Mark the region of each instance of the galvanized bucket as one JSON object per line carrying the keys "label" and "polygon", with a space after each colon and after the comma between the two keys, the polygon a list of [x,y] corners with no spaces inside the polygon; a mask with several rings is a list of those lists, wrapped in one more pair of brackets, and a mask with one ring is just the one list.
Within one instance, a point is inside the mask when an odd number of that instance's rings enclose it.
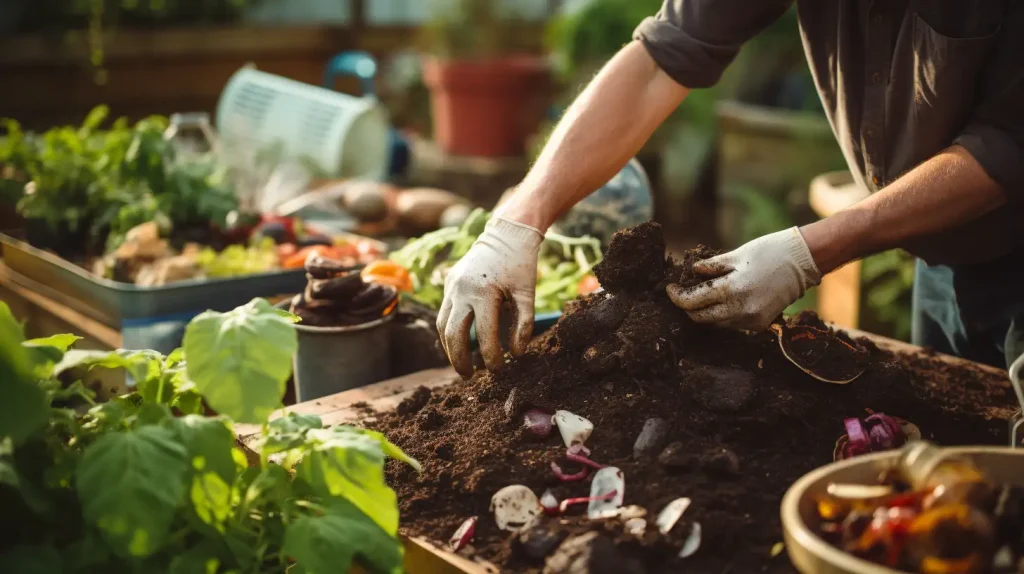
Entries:
{"label": "galvanized bucket", "polygon": [[[391,323],[394,313],[362,325],[335,327],[320,327],[295,324],[298,335],[298,350],[294,359],[294,380],[297,402],[305,402],[384,380],[390,377],[391,363]],[[282,306],[286,309],[288,303],[284,302]]]}

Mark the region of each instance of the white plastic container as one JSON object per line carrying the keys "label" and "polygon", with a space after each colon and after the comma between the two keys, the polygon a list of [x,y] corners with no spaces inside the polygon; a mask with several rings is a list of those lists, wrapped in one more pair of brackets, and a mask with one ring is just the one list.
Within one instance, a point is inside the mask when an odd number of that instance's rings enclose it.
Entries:
{"label": "white plastic container", "polygon": [[389,159],[388,116],[376,97],[356,97],[260,71],[247,65],[235,73],[229,80],[219,99],[216,116],[216,127],[225,152],[276,153],[282,156],[275,159],[309,159],[329,177],[342,178],[382,179],[386,174]]}

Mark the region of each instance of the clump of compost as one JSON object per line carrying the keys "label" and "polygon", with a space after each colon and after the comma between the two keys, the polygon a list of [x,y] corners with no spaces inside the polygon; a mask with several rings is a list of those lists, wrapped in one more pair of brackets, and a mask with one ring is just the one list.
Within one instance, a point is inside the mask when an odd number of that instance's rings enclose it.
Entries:
{"label": "clump of compost", "polygon": [[[477,372],[473,378],[430,393],[418,391],[408,403],[370,423],[424,465],[420,475],[399,464],[388,465],[389,480],[399,495],[404,531],[446,546],[462,525],[455,543],[461,554],[498,563],[504,570],[527,572],[793,572],[787,559],[772,550],[782,539],[778,508],[784,491],[799,476],[832,460],[846,419],[883,412],[915,423],[925,438],[943,444],[1002,442],[1013,399],[1005,377],[919,355],[894,355],[866,341],[853,341],[867,356],[864,372],[853,383],[838,385],[816,380],[784,358],[774,333],[753,334],[693,324],[663,293],[669,281],[690,287],[706,280],[692,273],[693,263],[714,253],[704,248],[690,252],[678,261],[667,260],[661,227],[651,222],[617,233],[596,273],[605,291],[574,300],[557,325],[533,343],[528,353],[495,372]],[[526,486],[550,515],[515,533],[499,529],[492,512],[492,497],[513,484]],[[586,513],[621,497],[624,513],[610,519],[590,520]],[[620,469],[624,487],[594,485],[606,464]],[[663,508],[685,509],[664,535],[655,527]],[[556,414],[573,424],[573,436],[551,428],[543,413]],[[789,323],[829,329],[812,315],[802,315]],[[466,523],[477,516],[469,537]]]}

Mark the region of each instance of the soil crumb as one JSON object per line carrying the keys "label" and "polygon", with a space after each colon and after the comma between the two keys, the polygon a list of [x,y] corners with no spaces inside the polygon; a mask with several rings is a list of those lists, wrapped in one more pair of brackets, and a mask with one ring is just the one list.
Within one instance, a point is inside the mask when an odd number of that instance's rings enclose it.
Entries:
{"label": "soil crumb", "polygon": [[[835,441],[844,433],[843,418],[868,415],[867,409],[905,418],[919,425],[926,439],[945,444],[1003,444],[1014,398],[1004,373],[952,364],[936,356],[894,354],[869,342],[834,333],[864,350],[866,372],[847,386],[814,380],[783,357],[774,333],[753,334],[696,325],[667,299],[662,286],[671,280],[693,285],[692,263],[714,253],[706,249],[691,251],[674,263],[665,258],[661,227],[650,223],[616,234],[596,274],[606,291],[577,299],[553,328],[533,342],[528,353],[495,372],[477,372],[473,378],[433,391],[423,388],[370,424],[424,465],[422,475],[393,460],[387,466],[387,478],[399,496],[403,533],[429,538],[442,547],[465,518],[479,516],[475,540],[462,554],[492,562],[509,572],[619,572],[795,572],[785,556],[771,557],[771,548],[782,539],[778,508],[785,490],[801,475],[831,461]],[[677,526],[664,537],[651,527],[641,534],[630,533],[622,520],[588,521],[584,505],[573,506],[563,518],[547,518],[518,535],[499,531],[489,510],[491,496],[506,485],[524,484],[539,496],[548,489],[558,500],[589,495],[590,481],[560,482],[550,470],[554,460],[569,474],[582,469],[565,461],[566,449],[557,429],[542,440],[523,431],[523,413],[531,408],[567,410],[590,420],[595,428],[586,442],[592,460],[621,469],[625,477],[624,504],[646,508],[648,525],[673,498],[688,497],[694,501]],[[677,555],[699,522],[703,537],[698,552],[682,560]],[[795,317],[790,323],[827,328],[815,315]],[[647,436],[635,453],[637,439],[647,425]]]}

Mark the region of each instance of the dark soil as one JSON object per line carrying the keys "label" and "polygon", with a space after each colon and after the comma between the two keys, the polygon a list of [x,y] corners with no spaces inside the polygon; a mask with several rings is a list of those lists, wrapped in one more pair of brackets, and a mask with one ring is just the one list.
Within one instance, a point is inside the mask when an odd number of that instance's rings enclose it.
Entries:
{"label": "dark soil", "polygon": [[[831,385],[811,378],[784,359],[773,333],[749,334],[695,325],[663,295],[665,282],[694,280],[687,268],[703,254],[688,254],[681,263],[665,264],[660,227],[649,223],[616,235],[597,274],[607,292],[579,298],[555,327],[533,344],[529,353],[496,372],[485,372],[432,393],[422,388],[396,410],[370,423],[424,465],[422,475],[391,461],[387,476],[399,495],[404,533],[424,536],[443,546],[462,522],[471,515],[480,517],[473,545],[461,553],[495,562],[508,571],[541,572],[547,559],[551,571],[580,567],[573,572],[793,572],[785,555],[771,557],[771,548],[782,539],[778,507],[784,491],[801,475],[831,461],[835,440],[844,433],[843,418],[866,415],[869,408],[916,422],[926,437],[941,444],[1003,443],[1013,400],[1004,376],[948,364],[924,355],[895,355],[859,340],[869,357],[864,375],[848,385]],[[667,502],[683,495],[694,502],[667,539],[650,527],[641,539],[627,534],[617,520],[590,522],[582,517],[584,505],[518,536],[498,531],[488,510],[492,493],[510,484],[525,484],[538,495],[550,487],[558,498],[587,495],[589,482],[558,483],[548,466],[566,453],[557,431],[543,441],[526,436],[521,428],[522,412],[531,407],[566,409],[589,419],[596,427],[588,442],[593,460],[620,468],[625,473],[625,504],[646,507],[649,524]],[[664,418],[667,433],[657,454],[634,456],[634,443],[649,418]],[[682,560],[675,557],[694,520],[702,524],[703,541],[697,554]],[[824,326],[812,315],[802,315],[792,322]]]}

